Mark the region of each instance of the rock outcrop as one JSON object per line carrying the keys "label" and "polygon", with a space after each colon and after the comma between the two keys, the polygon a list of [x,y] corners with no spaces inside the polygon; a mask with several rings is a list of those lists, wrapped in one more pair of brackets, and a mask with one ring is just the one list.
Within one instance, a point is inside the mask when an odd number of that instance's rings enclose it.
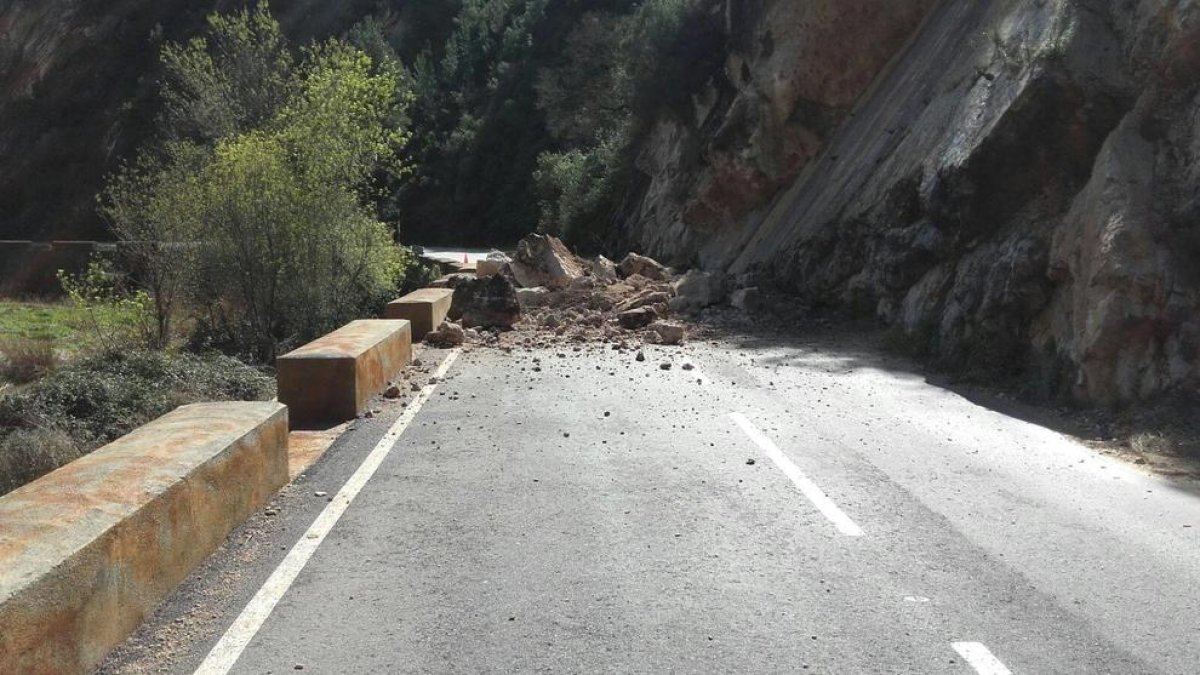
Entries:
{"label": "rock outcrop", "polygon": [[877,315],[945,366],[988,373],[1018,373],[1045,393],[1105,404],[1141,399],[1196,383],[1200,368],[1200,115],[1200,2],[1144,0],[1126,3],[1074,0],[970,2],[915,0],[773,1],[752,5],[724,2],[730,48],[724,71],[696,101],[692,123],[666,118],[653,129],[640,157],[644,190],[628,214],[627,244],[669,262],[769,280],[816,303]]}

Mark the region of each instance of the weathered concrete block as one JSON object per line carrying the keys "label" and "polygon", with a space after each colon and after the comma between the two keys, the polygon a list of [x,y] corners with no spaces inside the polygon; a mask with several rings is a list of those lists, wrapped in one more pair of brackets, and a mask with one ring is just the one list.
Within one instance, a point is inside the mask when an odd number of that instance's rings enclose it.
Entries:
{"label": "weathered concrete block", "polygon": [[186,576],[225,540],[227,534],[267,501],[288,480],[287,409],[275,402],[204,403],[184,406],[110,444],[0,498],[0,673],[90,673],[111,649],[129,635]]}
{"label": "weathered concrete block", "polygon": [[336,422],[352,419],[364,411],[369,397],[383,390],[388,380],[411,361],[412,328],[408,320],[357,320],[277,359],[277,378],[279,401],[287,405],[293,427],[325,422]]}
{"label": "weathered concrete block", "polygon": [[437,328],[446,317],[451,307],[453,292],[452,288],[425,288],[413,292],[388,304],[385,309],[385,319],[401,319],[410,321],[412,325],[412,340],[420,342],[427,333]]}

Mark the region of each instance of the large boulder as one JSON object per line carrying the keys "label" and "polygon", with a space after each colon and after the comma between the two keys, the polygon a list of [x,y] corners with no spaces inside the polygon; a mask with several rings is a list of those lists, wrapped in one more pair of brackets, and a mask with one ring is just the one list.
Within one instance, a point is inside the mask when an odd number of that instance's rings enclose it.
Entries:
{"label": "large boulder", "polygon": [[559,239],[546,235],[532,234],[527,236],[518,243],[515,256],[509,266],[518,284],[524,288],[543,286],[553,289],[567,288],[573,280],[583,275],[583,268],[575,257]]}
{"label": "large boulder", "polygon": [[670,301],[671,309],[677,311],[693,311],[717,304],[724,299],[724,281],[722,277],[698,270],[691,270],[673,284],[675,298]]}
{"label": "large boulder", "polygon": [[450,318],[461,323],[466,328],[479,327],[509,330],[520,319],[521,309],[514,286],[507,278],[501,275],[495,275],[490,277],[474,279],[460,283],[455,289],[449,314]]}
{"label": "large boulder", "polygon": [[684,341],[686,333],[684,326],[680,324],[660,321],[656,321],[648,327],[657,334],[660,343],[666,345],[679,345]]}
{"label": "large boulder", "polygon": [[516,289],[516,296],[521,307],[526,309],[546,306],[549,302],[550,298],[550,291],[544,287],[534,287],[532,288],[522,288]]}
{"label": "large boulder", "polygon": [[617,267],[624,277],[641,276],[651,280],[660,281],[667,279],[670,274],[670,269],[661,264],[654,259],[630,252]]}
{"label": "large boulder", "polygon": [[656,311],[649,307],[642,307],[622,312],[617,315],[618,322],[624,328],[630,330],[634,330],[646,327],[658,319],[658,315]]}
{"label": "large boulder", "polygon": [[662,291],[656,291],[648,289],[637,294],[617,304],[614,310],[619,313],[642,307],[671,302],[672,298],[670,293]]}
{"label": "large boulder", "polygon": [[739,289],[733,292],[730,297],[730,305],[737,309],[747,312],[755,312],[760,308],[762,303],[760,291],[757,287],[748,287]]}
{"label": "large boulder", "polygon": [[601,285],[610,285],[619,281],[619,277],[616,265],[613,261],[602,255],[589,262],[589,265],[592,277],[596,279]]}

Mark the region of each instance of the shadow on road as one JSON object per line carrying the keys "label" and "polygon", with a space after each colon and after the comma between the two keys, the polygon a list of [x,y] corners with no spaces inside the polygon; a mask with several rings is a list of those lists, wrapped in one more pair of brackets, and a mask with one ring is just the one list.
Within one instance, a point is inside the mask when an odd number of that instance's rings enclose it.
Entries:
{"label": "shadow on road", "polygon": [[704,337],[735,348],[768,354],[756,358],[756,364],[768,366],[798,366],[829,373],[848,373],[864,369],[884,371],[946,390],[982,408],[1076,438],[1103,455],[1113,457],[1173,480],[1174,487],[1200,497],[1200,396],[1180,394],[1120,410],[1027,400],[1018,391],[1019,383],[981,382],[952,373],[938,371],[888,347],[887,330],[874,320],[848,319],[788,310],[763,312],[754,316],[728,309],[708,311],[700,323]]}

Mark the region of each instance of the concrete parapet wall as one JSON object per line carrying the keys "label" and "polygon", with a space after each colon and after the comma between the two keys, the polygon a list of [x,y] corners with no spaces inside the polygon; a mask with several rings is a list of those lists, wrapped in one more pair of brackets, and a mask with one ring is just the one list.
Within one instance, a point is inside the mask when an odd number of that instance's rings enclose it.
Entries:
{"label": "concrete parapet wall", "polygon": [[446,318],[451,306],[453,290],[445,288],[425,288],[413,292],[388,304],[385,309],[385,318],[390,319],[399,319],[411,321],[412,327],[412,340],[417,341],[423,340],[426,334],[436,329]]}
{"label": "concrete parapet wall", "polygon": [[389,379],[412,360],[412,327],[408,320],[358,320],[277,359],[277,381],[280,402],[287,404],[293,427],[352,419],[365,410],[369,398],[383,389]]}
{"label": "concrete parapet wall", "polygon": [[0,673],[89,673],[109,651],[131,633],[184,578],[226,539],[227,534],[267,501],[288,480],[287,409],[275,402],[235,402],[186,405],[98,450],[0,498]]}

